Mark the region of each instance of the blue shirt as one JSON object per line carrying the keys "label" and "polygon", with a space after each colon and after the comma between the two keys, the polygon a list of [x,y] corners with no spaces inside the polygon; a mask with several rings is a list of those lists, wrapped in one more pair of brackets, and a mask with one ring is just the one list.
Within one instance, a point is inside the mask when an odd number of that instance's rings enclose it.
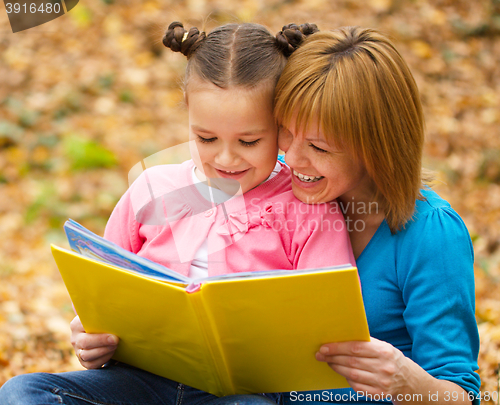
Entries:
{"label": "blue shirt", "polygon": [[[426,200],[416,202],[416,209],[412,220],[406,224],[405,229],[392,235],[385,219],[357,260],[357,265],[361,282],[364,303],[371,336],[392,344],[434,377],[456,383],[472,394],[479,394],[480,376],[474,371],[478,369],[479,336],[475,316],[475,297],[472,243],[467,229],[462,220],[449,204],[428,188],[421,192]],[[366,399],[359,396],[351,389],[308,392],[309,396],[299,397],[298,393],[285,394],[287,403],[319,401],[367,403]]]}

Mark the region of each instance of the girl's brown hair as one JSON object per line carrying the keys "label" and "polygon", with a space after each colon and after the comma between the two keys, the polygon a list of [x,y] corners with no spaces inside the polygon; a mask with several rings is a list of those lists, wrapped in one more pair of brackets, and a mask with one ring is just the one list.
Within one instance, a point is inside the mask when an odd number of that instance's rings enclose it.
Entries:
{"label": "girl's brown hair", "polygon": [[421,199],[422,175],[421,163],[424,138],[424,121],[418,89],[410,70],[400,54],[386,37],[375,30],[356,27],[345,27],[333,31],[317,33],[311,36],[292,54],[277,84],[275,100],[275,114],[279,124],[286,126],[295,120],[296,128],[306,131],[313,116],[329,142],[348,151],[352,157],[363,164],[376,187],[374,198],[383,208],[388,225],[393,233],[401,229],[414,213],[416,199]]}
{"label": "girl's brown hair", "polygon": [[212,83],[221,88],[227,88],[233,86],[239,86],[250,89],[262,84],[268,84],[273,91],[275,85],[289,56],[308,34],[317,31],[317,27],[313,24],[306,24],[299,26],[292,24],[285,26],[275,37],[262,25],[249,23],[237,24],[226,24],[214,29],[207,35],[194,27],[187,32],[180,22],[173,22],[168,28],[163,39],[164,45],[174,51],[181,52],[188,57],[188,64],[186,69],[185,88],[189,83],[189,79],[193,74],[201,79]]}

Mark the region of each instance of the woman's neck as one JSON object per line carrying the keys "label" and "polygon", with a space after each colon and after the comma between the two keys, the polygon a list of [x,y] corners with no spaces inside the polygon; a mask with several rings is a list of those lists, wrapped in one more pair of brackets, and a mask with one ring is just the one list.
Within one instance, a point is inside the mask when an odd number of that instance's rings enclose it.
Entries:
{"label": "woman's neck", "polygon": [[345,194],[337,199],[343,214],[346,221],[346,225],[348,230],[355,259],[357,259],[368,244],[380,225],[383,221],[385,217],[384,211],[379,202],[374,198],[375,193],[372,187],[364,187]]}
{"label": "woman's neck", "polygon": [[365,177],[357,186],[337,198],[338,201],[342,209],[345,217],[346,216],[354,218],[360,217],[368,217],[371,215],[376,215],[384,211],[376,199],[376,187],[369,177]]}

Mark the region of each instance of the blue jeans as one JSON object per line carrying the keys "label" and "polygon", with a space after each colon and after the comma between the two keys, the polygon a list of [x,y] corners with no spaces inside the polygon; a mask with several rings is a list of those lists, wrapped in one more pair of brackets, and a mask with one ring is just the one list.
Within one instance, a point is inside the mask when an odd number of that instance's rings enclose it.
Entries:
{"label": "blue jeans", "polygon": [[239,395],[220,397],[192,388],[122,363],[115,362],[111,365],[100,369],[50,374],[46,373],[37,373],[20,375],[11,379],[0,388],[0,405],[48,405],[52,404],[83,405],[95,404],[102,405],[177,405],[187,404],[194,405],[202,404],[217,405],[276,405],[279,400],[280,394]]}

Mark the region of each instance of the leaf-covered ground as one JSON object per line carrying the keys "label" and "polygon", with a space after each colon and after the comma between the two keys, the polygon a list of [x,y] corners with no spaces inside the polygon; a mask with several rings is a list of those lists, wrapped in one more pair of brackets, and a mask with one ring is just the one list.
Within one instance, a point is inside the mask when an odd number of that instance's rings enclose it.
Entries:
{"label": "leaf-covered ground", "polygon": [[500,359],[500,84],[500,2],[496,0],[259,0],[119,1],[83,1],[65,16],[30,30],[12,34],[6,13],[0,9],[0,386],[11,376],[26,372],[75,370],[80,368],[69,342],[69,322],[73,316],[71,304],[50,253],[50,242],[67,247],[61,226],[69,216],[101,235],[112,208],[127,186],[127,172],[141,159],[186,139],[186,116],[179,87],[185,64],[185,58],[162,47],[161,38],[166,26],[174,20],[209,29],[222,23],[233,21],[252,21],[264,24],[274,33],[290,22],[315,22],[322,30],[347,25],[359,25],[377,28],[391,35],[413,72],[420,88],[427,121],[425,165],[438,173],[435,190],[450,202],[464,219],[473,239],[476,258],[476,309],[481,339],[479,370],[483,383],[482,392],[497,391],[497,369]]}

